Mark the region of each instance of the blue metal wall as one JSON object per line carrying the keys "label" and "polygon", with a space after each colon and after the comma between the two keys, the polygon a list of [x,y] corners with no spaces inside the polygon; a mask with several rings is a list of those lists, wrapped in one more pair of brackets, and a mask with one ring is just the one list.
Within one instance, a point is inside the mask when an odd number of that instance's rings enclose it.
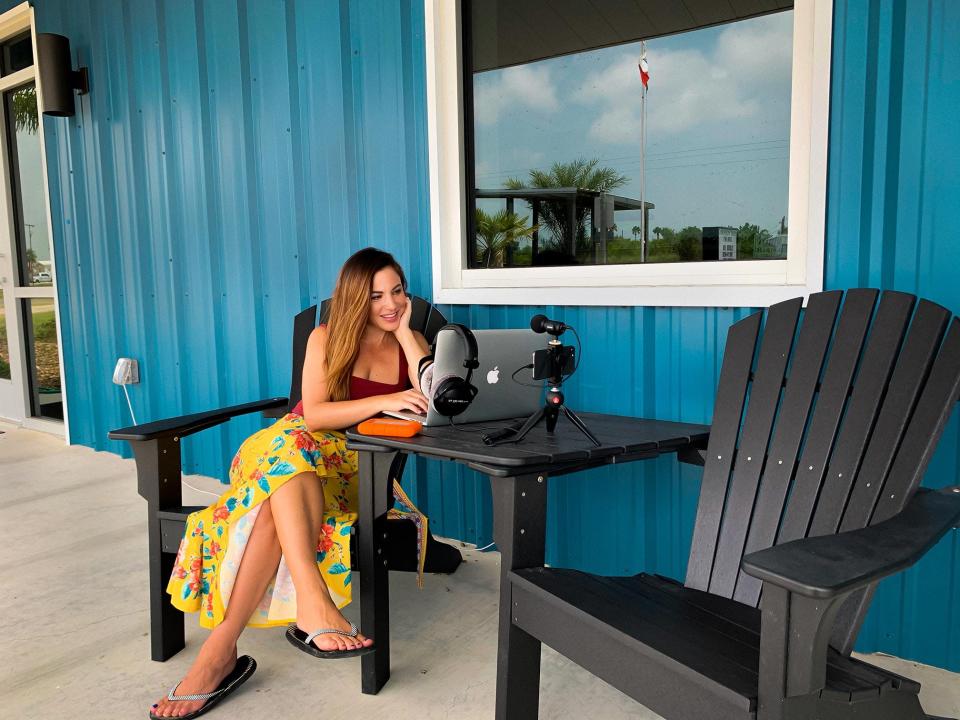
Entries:
{"label": "blue metal wall", "polygon": [[[900,290],[924,296],[960,313],[960,286],[955,272],[960,265],[960,246],[950,230],[960,211],[960,4],[954,0],[894,2],[851,0],[836,5],[827,212],[826,287],[870,286]],[[885,651],[960,671],[960,531],[952,531],[917,567],[882,584],[858,643],[860,649]],[[924,481],[929,487],[959,484],[960,424],[955,413]]]}
{"label": "blue metal wall", "polygon": [[[408,270],[414,292],[430,296],[422,1],[335,0],[36,0],[39,31],[64,32],[90,72],[92,91],[73,120],[45,119],[72,441],[123,454],[125,446],[105,440],[106,430],[129,422],[121,391],[109,381],[116,356],[139,358],[143,383],[130,389],[138,420],[144,421],[288,392],[290,321],[295,311],[328,295],[339,263],[354,249],[371,243],[392,250]],[[835,12],[826,287],[869,285],[917,292],[960,312],[960,285],[952,279],[960,248],[949,233],[960,205],[957,109],[960,104],[960,6],[952,2],[838,0]],[[571,407],[708,423],[726,328],[749,311],[743,309],[452,307],[447,316],[479,328],[522,326],[539,310],[578,326],[585,345],[584,361],[567,394]],[[631,573],[642,569],[683,576],[699,485],[699,471],[663,459],[550,481],[549,562],[605,572]],[[861,636],[860,649],[886,651],[960,671],[960,533],[953,532],[915,569],[884,584]],[[430,511],[436,532],[483,544],[490,541],[490,500],[486,486],[454,465],[418,461],[419,472],[409,476],[414,498]],[[185,442],[186,469],[222,477],[233,449],[261,422],[249,417]],[[960,428],[954,419],[928,474],[928,485],[956,483]]]}
{"label": "blue metal wall", "polygon": [[[295,312],[330,295],[338,266],[349,253],[370,243],[388,247],[411,273],[414,291],[429,295],[429,239],[427,225],[422,2],[237,0],[41,0],[36,6],[38,29],[67,34],[75,54],[90,68],[91,91],[74,119],[45,119],[72,442],[126,454],[125,444],[106,440],[107,430],[130,422],[121,391],[110,380],[117,356],[139,358],[142,383],[129,389],[140,422],[289,392],[291,322]],[[185,442],[186,469],[221,476],[230,454],[259,422],[249,417]]]}

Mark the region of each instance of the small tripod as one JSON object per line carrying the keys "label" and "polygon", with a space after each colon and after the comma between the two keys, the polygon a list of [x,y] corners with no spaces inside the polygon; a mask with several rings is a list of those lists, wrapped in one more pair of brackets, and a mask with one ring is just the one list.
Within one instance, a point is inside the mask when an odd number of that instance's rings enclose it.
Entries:
{"label": "small tripod", "polygon": [[[522,426],[513,433],[498,436],[491,444],[520,442],[526,435],[541,419],[545,419],[547,432],[553,434],[561,411],[570,421],[579,430],[597,447],[601,446],[600,442],[577,415],[564,404],[564,396],[561,390],[565,366],[572,357],[572,346],[568,353],[558,338],[554,337],[548,343],[549,347],[544,351],[546,358],[546,364],[549,369],[550,388],[547,393],[545,405],[529,416]],[[536,359],[534,373],[536,380],[537,370]]]}

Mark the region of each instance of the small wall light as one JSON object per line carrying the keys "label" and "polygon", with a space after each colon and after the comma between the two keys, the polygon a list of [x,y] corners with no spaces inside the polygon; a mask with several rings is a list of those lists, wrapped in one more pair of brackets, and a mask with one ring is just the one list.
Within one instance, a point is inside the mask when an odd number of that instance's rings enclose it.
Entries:
{"label": "small wall light", "polygon": [[75,71],[72,68],[69,39],[61,35],[49,33],[38,33],[36,37],[37,59],[40,83],[42,93],[41,102],[44,114],[61,117],[75,115],[74,90],[82,95],[89,91],[88,76],[88,69],[83,67]]}

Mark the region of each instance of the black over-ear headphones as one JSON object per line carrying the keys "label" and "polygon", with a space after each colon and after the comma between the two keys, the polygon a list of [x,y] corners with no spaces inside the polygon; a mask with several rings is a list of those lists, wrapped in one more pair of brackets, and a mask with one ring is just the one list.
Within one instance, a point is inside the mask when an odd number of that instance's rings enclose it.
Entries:
{"label": "black over-ear headphones", "polygon": [[478,392],[477,388],[471,383],[472,371],[478,367],[478,348],[475,336],[466,326],[454,323],[443,326],[437,333],[437,339],[443,330],[452,330],[461,338],[466,350],[462,366],[468,370],[465,377],[450,373],[434,378],[432,362],[436,351],[436,340],[431,354],[421,359],[418,374],[422,390],[439,414],[446,417],[453,417],[460,414],[466,410]]}

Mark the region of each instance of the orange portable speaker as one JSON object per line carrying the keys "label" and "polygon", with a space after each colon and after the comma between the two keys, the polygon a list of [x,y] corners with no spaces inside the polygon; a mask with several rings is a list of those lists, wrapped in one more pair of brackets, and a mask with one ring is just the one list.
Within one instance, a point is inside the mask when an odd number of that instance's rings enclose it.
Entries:
{"label": "orange portable speaker", "polygon": [[358,430],[361,434],[395,437],[411,437],[419,433],[422,429],[422,424],[413,420],[408,420],[393,418],[386,418],[376,417],[361,422],[358,426]]}

